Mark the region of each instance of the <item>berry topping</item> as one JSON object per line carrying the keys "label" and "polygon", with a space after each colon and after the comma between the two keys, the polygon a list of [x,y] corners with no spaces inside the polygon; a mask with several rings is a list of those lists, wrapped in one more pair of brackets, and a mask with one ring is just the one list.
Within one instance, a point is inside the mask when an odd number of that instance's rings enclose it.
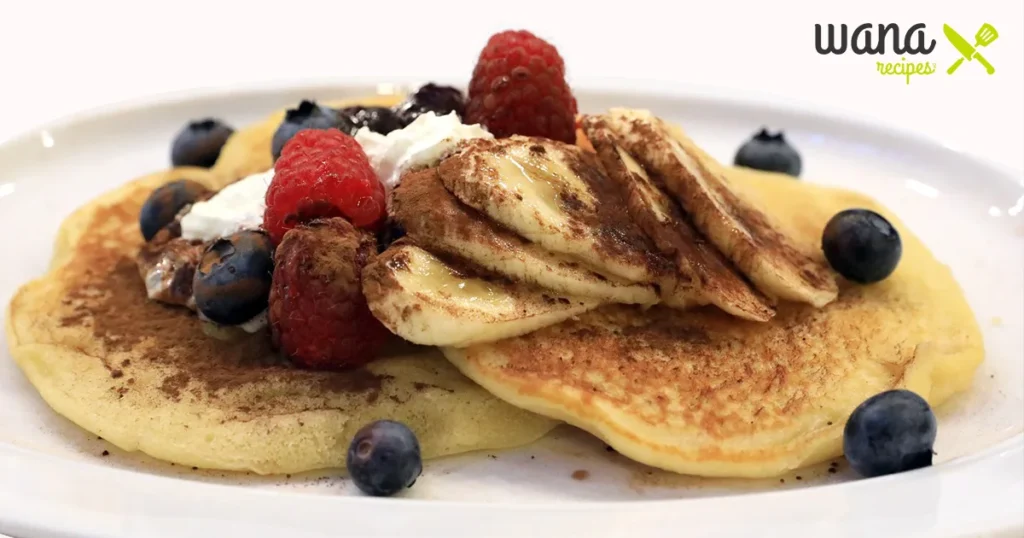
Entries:
{"label": "berry topping", "polygon": [[388,420],[380,420],[365,426],[357,432],[348,449],[346,465],[352,479],[358,488],[366,494],[376,496],[390,496],[413,485],[422,472],[422,462],[419,443],[414,433],[404,424]]}
{"label": "berry topping", "polygon": [[924,467],[932,465],[933,447],[937,431],[936,418],[927,402],[915,393],[907,390],[891,390],[871,397],[859,405],[850,416],[844,430],[843,447],[845,456],[854,470],[866,477],[880,476]]}
{"label": "berry topping", "polygon": [[878,282],[888,277],[895,269],[901,257],[902,249],[900,236],[892,224],[879,214],[866,209],[848,209],[838,213],[829,221],[824,230],[822,240],[822,248],[827,259],[831,266],[846,279],[863,284]]}
{"label": "berry topping", "polygon": [[797,177],[801,173],[802,163],[799,153],[786,140],[782,132],[770,134],[767,129],[763,129],[742,145],[735,155],[734,161],[735,165],[759,170],[782,173]]}
{"label": "berry topping", "polygon": [[355,106],[339,109],[337,112],[341,120],[341,130],[353,136],[361,127],[366,127],[375,132],[382,134],[387,134],[402,127],[399,118],[392,109],[384,107],[368,107]]}
{"label": "berry topping", "polygon": [[317,221],[289,230],[275,252],[275,268],[270,295],[269,319],[273,341],[276,347],[300,366],[315,369],[341,369],[359,366],[373,359],[390,333],[370,312],[361,288],[361,270],[376,254],[376,239],[372,233],[355,228],[342,217]]}
{"label": "berry topping", "polygon": [[166,184],[154,190],[144,203],[140,211],[139,224],[144,239],[149,242],[159,231],[173,222],[182,209],[191,204],[210,195],[211,191],[201,184],[188,180],[178,180]]}
{"label": "berry topping", "polygon": [[285,233],[299,224],[319,218],[344,216],[356,226],[376,230],[385,215],[385,192],[360,145],[350,136],[334,129],[301,131],[286,145],[274,168],[275,174],[267,191],[263,225],[277,245]]}
{"label": "berry topping", "polygon": [[234,132],[232,128],[220,120],[209,118],[198,121],[189,122],[175,137],[172,145],[171,160],[173,166],[191,166],[209,168],[215,164],[225,143]]}
{"label": "berry topping", "polygon": [[319,105],[313,101],[303,100],[296,108],[287,110],[284,119],[273,135],[271,147],[272,156],[275,160],[279,157],[285,144],[295,136],[302,129],[324,129],[337,128],[342,125],[342,121],[335,110]]}
{"label": "berry topping", "polygon": [[222,325],[237,325],[250,320],[267,309],[274,264],[273,248],[266,234],[255,231],[242,231],[213,242],[202,255],[193,279],[193,292],[197,310],[209,320]]}
{"label": "berry topping", "polygon": [[481,53],[471,79],[465,118],[467,124],[480,123],[497,137],[507,137],[513,135],[538,136],[570,143],[575,142],[575,119],[577,104],[565,79],[565,63],[554,46],[526,31],[505,31],[492,36]]}
{"label": "berry topping", "polygon": [[428,83],[420,88],[397,107],[397,113],[403,126],[408,125],[423,113],[432,112],[440,116],[455,112],[461,119],[465,114],[465,101],[462,92],[453,87]]}

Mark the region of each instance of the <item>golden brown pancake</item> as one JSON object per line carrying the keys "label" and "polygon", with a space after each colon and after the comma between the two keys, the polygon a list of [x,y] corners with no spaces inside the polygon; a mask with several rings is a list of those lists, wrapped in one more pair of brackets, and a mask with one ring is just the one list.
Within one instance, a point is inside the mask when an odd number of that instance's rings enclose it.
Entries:
{"label": "golden brown pancake", "polygon": [[252,335],[230,330],[230,341],[205,334],[203,324],[189,310],[149,301],[133,258],[142,243],[138,225],[139,208],[154,188],[175,179],[191,179],[216,189],[244,174],[262,171],[270,166],[270,134],[277,125],[271,121],[235,133],[213,170],[177,169],[142,177],[92,201],[69,217],[59,231],[51,271],[20,289],[9,306],[6,329],[12,356],[49,405],[78,425],[128,451],[138,450],[155,457],[188,466],[267,473],[288,473],[343,466],[349,441],[357,429],[376,419],[389,418],[407,423],[417,434],[425,457],[526,444],[544,435],[556,422],[505,404],[464,377],[435,350],[401,345],[363,369],[331,373],[299,370],[272,352],[266,331]]}
{"label": "golden brown pancake", "polygon": [[842,282],[838,300],[820,309],[795,303],[780,303],[776,317],[765,323],[741,321],[709,306],[687,312],[660,307],[647,310],[625,306],[602,307],[572,320],[525,336],[463,349],[444,348],[445,355],[462,371],[496,395],[517,406],[574,424],[596,435],[625,456],[662,469],[703,476],[768,477],[840,455],[843,425],[855,406],[876,393],[899,386],[915,391],[935,406],[968,387],[984,353],[978,325],[952,273],[888,211],[866,196],[798,181],[783,175],[728,169],[729,183],[779,221],[780,229],[803,250],[820,252],[820,234],[828,219],[843,208],[866,207],[883,213],[899,230],[903,240],[903,257],[892,277],[868,287]]}

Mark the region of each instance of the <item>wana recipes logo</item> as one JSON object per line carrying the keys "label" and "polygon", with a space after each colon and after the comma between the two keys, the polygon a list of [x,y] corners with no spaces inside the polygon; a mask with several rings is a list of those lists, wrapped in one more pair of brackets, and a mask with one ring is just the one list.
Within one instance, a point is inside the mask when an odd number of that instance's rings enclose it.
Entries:
{"label": "wana recipes logo", "polygon": [[[876,71],[883,76],[901,76],[908,85],[913,77],[933,75],[940,70],[937,63],[929,61],[937,45],[936,40],[927,36],[927,26],[923,23],[914,24],[904,31],[896,24],[876,24],[864,23],[850,31],[847,24],[834,25],[828,23],[825,28],[820,24],[815,24],[815,49],[821,55],[841,55],[848,52],[858,55],[885,55],[890,52],[900,56],[900,61],[876,61]],[[981,49],[990,46],[1000,35],[990,23],[985,23],[977,31],[972,42],[948,24],[943,24],[943,34],[956,54],[949,54],[950,63],[945,70],[947,75],[954,75],[965,63],[977,65],[976,69],[982,69],[989,75],[995,74],[995,68],[983,54]],[[936,56],[952,52],[944,46]],[[914,56],[925,56],[919,61],[914,61]]]}

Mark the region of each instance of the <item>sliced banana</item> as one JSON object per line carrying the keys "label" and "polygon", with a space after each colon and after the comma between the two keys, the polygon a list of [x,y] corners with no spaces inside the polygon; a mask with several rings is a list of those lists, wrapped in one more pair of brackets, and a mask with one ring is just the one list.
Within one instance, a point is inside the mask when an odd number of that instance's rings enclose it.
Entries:
{"label": "sliced banana", "polygon": [[639,225],[664,255],[675,261],[681,295],[686,293],[695,304],[713,304],[735,316],[757,321],[766,321],[775,315],[774,308],[763,295],[751,287],[721,254],[695,230],[689,218],[636,161],[619,144],[618,140],[602,116],[585,116],[582,121],[583,130],[600,158],[610,178],[618,184],[623,193],[630,215]]}
{"label": "sliced banana", "polygon": [[470,275],[411,243],[399,242],[394,244],[363,269],[363,290],[371,311],[389,330],[408,341],[423,345],[462,347],[521,335],[563,321],[600,305],[600,300],[575,296],[564,296],[520,284]]}
{"label": "sliced banana", "polygon": [[571,257],[550,252],[495,224],[479,212],[466,206],[444,188],[436,169],[427,169],[405,175],[392,195],[390,208],[393,217],[415,243],[433,252],[447,253],[459,257],[487,270],[501,274],[515,281],[537,285],[559,294],[576,295],[612,302],[631,304],[655,304],[659,300],[653,286],[630,283],[617,277],[604,275],[590,268],[584,263]]}
{"label": "sliced banana", "polygon": [[818,260],[812,259],[811,253],[801,251],[781,232],[768,216],[733,191],[721,172],[721,166],[697,148],[680,129],[672,129],[645,110],[612,109],[605,117],[607,125],[621,142],[624,148],[649,171],[656,172],[663,180],[667,192],[678,201],[700,231],[724,254],[764,293],[772,297],[808,303],[820,308],[836,299],[838,290],[834,275],[820,256]]}
{"label": "sliced banana", "polygon": [[483,213],[498,223],[547,251],[575,257],[604,273],[620,277],[631,282],[654,283],[670,264],[656,252],[649,240],[628,217],[622,202],[595,157],[577,147],[544,139],[516,137],[498,140],[475,140],[441,163],[439,170],[444,186],[463,203]]}

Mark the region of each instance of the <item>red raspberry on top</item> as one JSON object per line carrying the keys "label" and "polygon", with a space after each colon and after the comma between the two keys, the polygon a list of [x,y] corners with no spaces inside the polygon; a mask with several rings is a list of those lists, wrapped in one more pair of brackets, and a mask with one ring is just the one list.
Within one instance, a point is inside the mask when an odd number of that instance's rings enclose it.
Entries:
{"label": "red raspberry on top", "polygon": [[510,31],[496,34],[490,38],[480,55],[470,82],[466,110],[466,123],[481,123],[496,137],[505,137],[513,135],[538,136],[570,143],[575,141],[575,118],[577,111],[577,102],[565,80],[565,64],[555,47],[527,31]]}
{"label": "red raspberry on top", "polygon": [[390,333],[371,313],[362,292],[361,279],[362,268],[376,255],[376,239],[372,233],[356,228],[343,218],[332,218],[301,225],[287,232],[274,254],[275,265],[269,300],[268,314],[273,342],[278,349],[300,366],[315,369],[343,369],[361,365],[375,358]]}
{"label": "red raspberry on top", "polygon": [[283,148],[274,168],[274,177],[267,191],[263,226],[275,244],[280,243],[286,232],[297,225],[314,219],[343,216],[356,226],[368,229],[376,229],[384,219],[386,212],[385,192],[360,145],[352,137],[334,129],[324,130],[304,130],[295,135]]}

